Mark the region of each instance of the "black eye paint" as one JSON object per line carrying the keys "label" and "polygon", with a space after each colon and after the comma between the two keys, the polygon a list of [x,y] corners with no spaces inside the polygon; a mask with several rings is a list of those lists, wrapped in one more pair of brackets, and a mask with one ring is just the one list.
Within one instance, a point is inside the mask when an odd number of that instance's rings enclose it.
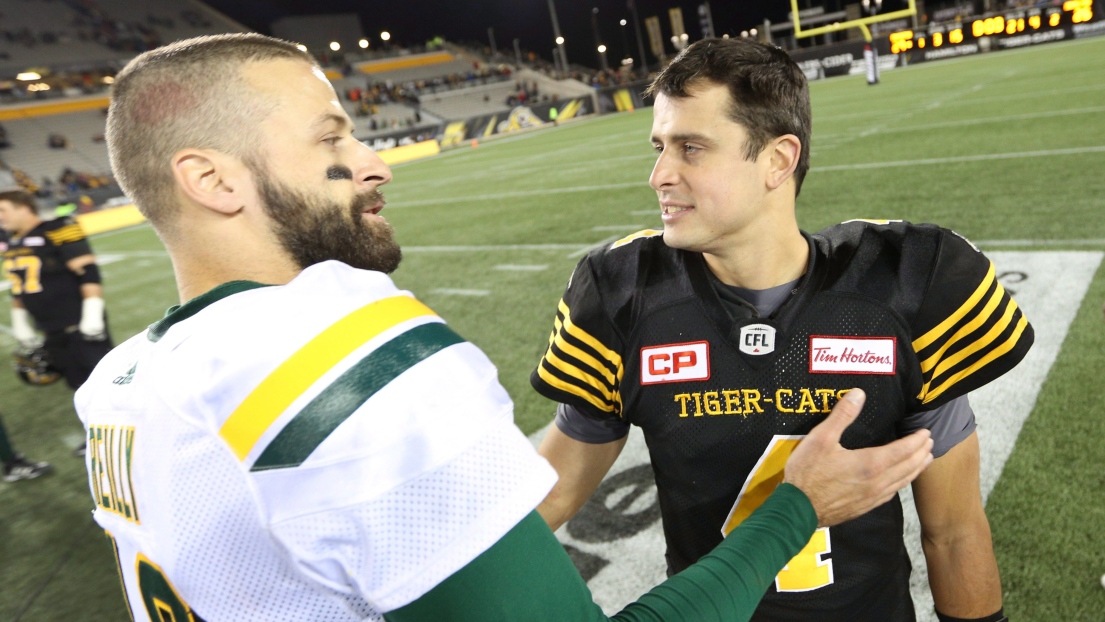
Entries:
{"label": "black eye paint", "polygon": [[347,167],[340,165],[333,165],[328,168],[326,172],[327,179],[331,181],[350,180],[353,178],[352,171]]}

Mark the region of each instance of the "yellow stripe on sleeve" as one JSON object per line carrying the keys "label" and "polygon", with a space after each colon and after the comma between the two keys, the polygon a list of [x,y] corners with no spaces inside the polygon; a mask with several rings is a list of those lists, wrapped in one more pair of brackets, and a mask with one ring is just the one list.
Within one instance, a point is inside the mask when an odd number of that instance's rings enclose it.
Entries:
{"label": "yellow stripe on sleeve", "polygon": [[544,365],[540,365],[537,370],[540,378],[549,385],[566,393],[580,397],[600,410],[604,412],[614,412],[615,408],[620,409],[620,398],[617,399],[617,405],[605,402],[596,396],[584,390],[579,387],[563,381],[553,375],[546,370]]}
{"label": "yellow stripe on sleeve", "polygon": [[416,317],[436,315],[427,307],[409,296],[394,296],[367,305],[349,314],[319,334],[279,366],[251,392],[222,425],[220,435],[230,446],[239,459],[244,459],[272,423],[298,398],[322,376],[363,344],[390,328]]}
{"label": "yellow stripe on sleeve", "polygon": [[922,390],[922,395],[926,395],[930,386],[943,374],[968,357],[992,344],[1009,325],[1017,308],[1016,303],[1010,300],[1010,304],[999,320],[991,327],[989,331],[969,346],[957,352],[946,360],[942,361],[930,377]]}
{"label": "yellow stripe on sleeve", "polygon": [[614,401],[614,395],[612,389],[591,374],[565,361],[556,355],[554,351],[550,350],[546,353],[545,360],[547,363],[567,376],[574,378],[596,390],[599,394],[609,402]]}
{"label": "yellow stripe on sleeve", "polygon": [[[563,332],[557,334],[554,343],[557,348],[564,353],[576,359],[593,370],[593,373],[599,374],[612,386],[616,386],[616,378],[603,363],[579,348],[567,342],[563,337]],[[571,331],[565,331],[570,335],[575,336]],[[550,350],[548,356],[553,356],[552,350]]]}
{"label": "yellow stripe on sleeve", "polygon": [[965,302],[950,316],[924,335],[913,341],[913,348],[917,353],[932,344],[972,310],[988,290],[995,279],[995,265],[991,262],[987,273],[982,282]]}
{"label": "yellow stripe on sleeve", "polygon": [[622,368],[622,360],[620,355],[606,347],[597,339],[584,330],[573,323],[570,316],[570,309],[562,299],[559,305],[559,309],[564,317],[563,322],[565,331],[573,337],[581,341],[593,349],[601,356],[611,363],[616,370]]}
{"label": "yellow stripe on sleeve", "polygon": [[922,372],[927,373],[940,362],[941,357],[954,345],[962,339],[976,330],[992,317],[991,315],[1003,298],[1005,293],[1004,288],[999,282],[993,294],[978,315],[959,330],[938,349],[938,351],[921,363]]}
{"label": "yellow stripe on sleeve", "polygon": [[1022,315],[1012,335],[1000,346],[992,350],[984,357],[968,368],[957,373],[931,392],[923,397],[922,402],[927,403],[934,400],[964,378],[968,377],[997,358],[1007,353],[1015,347],[1028,324],[1027,319]]}

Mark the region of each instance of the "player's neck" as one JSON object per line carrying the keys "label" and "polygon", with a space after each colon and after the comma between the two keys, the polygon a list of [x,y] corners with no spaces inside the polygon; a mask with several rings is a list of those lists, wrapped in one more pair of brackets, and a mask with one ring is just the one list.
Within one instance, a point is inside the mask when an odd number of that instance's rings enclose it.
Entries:
{"label": "player's neck", "polygon": [[712,273],[724,284],[755,290],[763,290],[795,281],[805,273],[809,257],[809,244],[795,225],[783,234],[756,236],[747,243],[737,243],[719,253],[703,253],[704,259]]}
{"label": "player's neck", "polygon": [[172,258],[180,299],[182,303],[201,295],[220,285],[234,281],[249,281],[269,285],[282,285],[288,283],[300,273],[301,269],[286,253],[277,252],[256,240],[241,239],[223,244],[209,239],[202,243],[191,243],[180,240],[166,244]]}

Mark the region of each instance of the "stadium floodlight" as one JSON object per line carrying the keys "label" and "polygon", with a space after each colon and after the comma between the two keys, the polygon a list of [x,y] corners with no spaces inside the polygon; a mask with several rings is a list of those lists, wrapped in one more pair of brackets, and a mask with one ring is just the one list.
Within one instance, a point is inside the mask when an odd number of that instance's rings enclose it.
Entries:
{"label": "stadium floodlight", "polygon": [[336,41],[332,41],[329,45],[330,49],[335,52],[340,51],[341,47],[340,43]]}
{"label": "stadium floodlight", "polygon": [[626,26],[627,24],[627,20],[625,19],[621,19],[620,21],[620,25],[622,26]]}
{"label": "stadium floodlight", "polygon": [[565,41],[564,37],[560,36],[556,37],[555,42],[558,45],[563,45]]}
{"label": "stadium floodlight", "polygon": [[365,49],[369,47],[369,41],[365,38],[361,38],[358,43],[359,47],[363,49]]}
{"label": "stadium floodlight", "polygon": [[301,44],[297,44],[296,46],[299,50],[303,52],[307,52],[307,48],[305,45]]}
{"label": "stadium floodlight", "polygon": [[604,44],[600,45],[599,45],[597,49],[599,53],[605,53],[607,50],[607,46],[606,47]]}
{"label": "stadium floodlight", "polygon": [[381,40],[386,42],[390,40],[391,36],[389,32],[387,31],[382,31],[380,35]]}
{"label": "stadium floodlight", "polygon": [[755,28],[751,28],[749,32],[750,36],[754,37],[757,36],[758,32],[759,31]]}
{"label": "stadium floodlight", "polygon": [[24,72],[17,74],[16,79],[19,81],[30,81],[39,80],[43,77],[39,73],[31,71],[33,72]]}

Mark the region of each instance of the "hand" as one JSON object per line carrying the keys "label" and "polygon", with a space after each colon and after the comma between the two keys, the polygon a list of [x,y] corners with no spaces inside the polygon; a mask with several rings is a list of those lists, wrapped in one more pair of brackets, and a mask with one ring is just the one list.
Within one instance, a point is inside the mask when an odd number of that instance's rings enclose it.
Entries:
{"label": "hand", "polygon": [[104,303],[103,298],[93,297],[83,299],[82,304],[82,314],[78,329],[82,336],[87,341],[101,341],[106,339],[106,329],[104,319]]}
{"label": "hand", "polygon": [[814,428],[793,452],[785,467],[784,480],[796,486],[807,495],[817,514],[819,526],[832,526],[857,517],[890,500],[900,489],[913,480],[932,462],[932,442],[929,430],[921,430],[882,447],[848,450],[840,445],[840,437],[861,411],[865,398],[863,390],[853,388],[838,402],[826,420]]}

